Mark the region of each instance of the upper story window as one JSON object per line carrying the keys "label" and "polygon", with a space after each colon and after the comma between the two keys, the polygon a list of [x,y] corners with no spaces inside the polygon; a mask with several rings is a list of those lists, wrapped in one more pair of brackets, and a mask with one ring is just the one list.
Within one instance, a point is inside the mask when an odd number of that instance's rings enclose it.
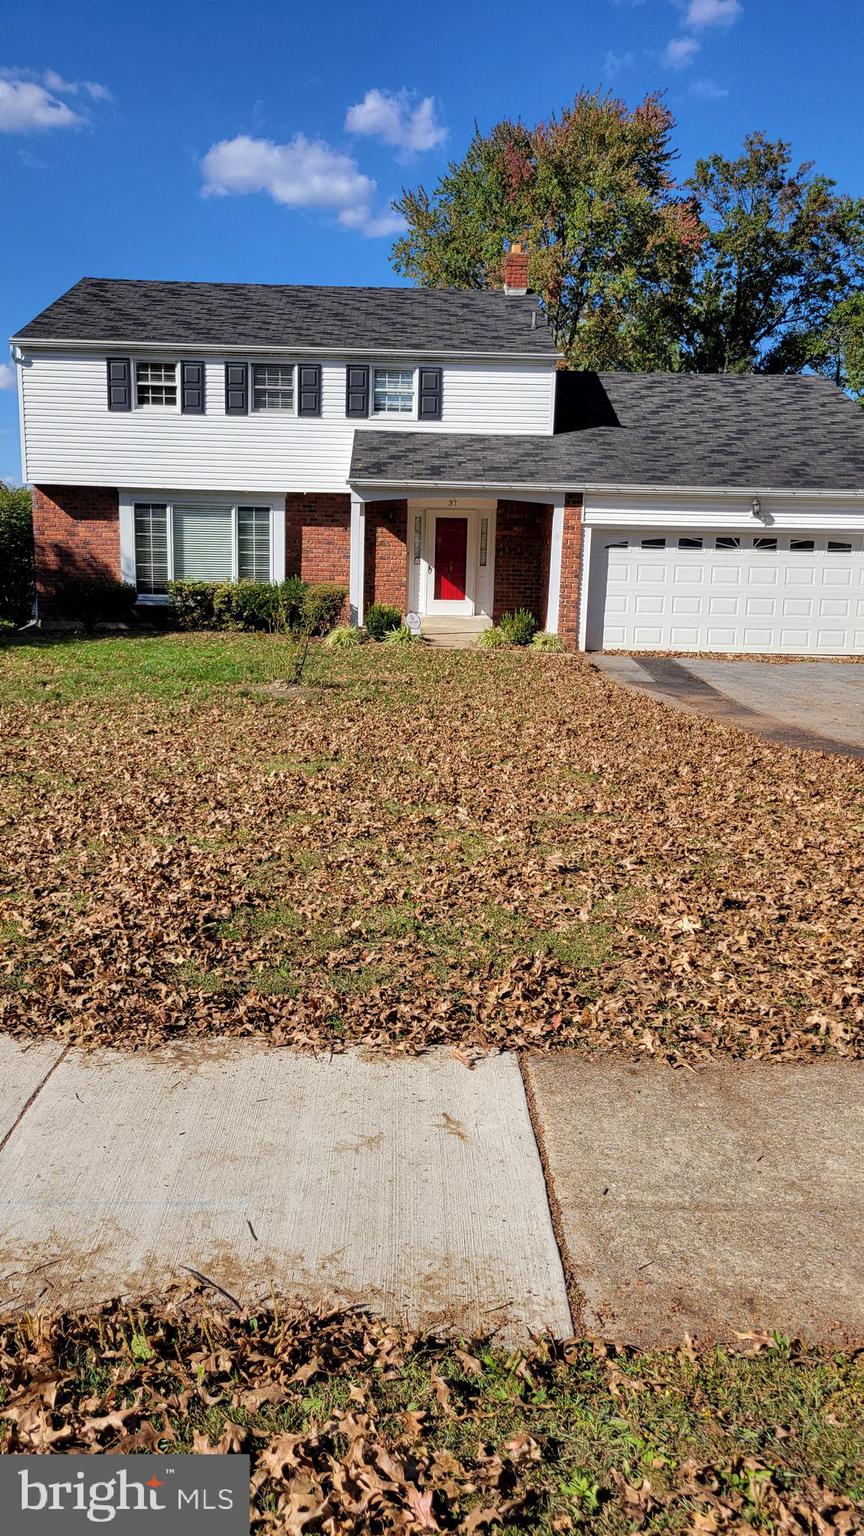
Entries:
{"label": "upper story window", "polygon": [[136,387],[136,405],[141,406],[177,407],[177,370],[175,362],[158,362],[139,362],[135,364]]}
{"label": "upper story window", "polygon": [[380,414],[411,415],[414,411],[414,370],[408,369],[373,368],[373,413]]}
{"label": "upper story window", "polygon": [[257,411],[279,410],[293,412],[294,408],[294,365],[252,364],[252,410]]}

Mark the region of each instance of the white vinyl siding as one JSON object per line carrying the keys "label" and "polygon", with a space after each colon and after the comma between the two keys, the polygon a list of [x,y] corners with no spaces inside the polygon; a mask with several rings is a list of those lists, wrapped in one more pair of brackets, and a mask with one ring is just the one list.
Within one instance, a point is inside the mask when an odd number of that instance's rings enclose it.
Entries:
{"label": "white vinyl siding", "polygon": [[266,411],[271,410],[294,411],[294,365],[270,364],[252,364],[252,411]]}
{"label": "white vinyl siding", "polygon": [[271,516],[269,507],[239,506],[237,511],[238,527],[238,576],[239,580],[267,581],[271,580]]}
{"label": "white vinyl siding", "polygon": [[373,369],[372,409],[375,415],[407,414],[414,415],[414,383],[415,375],[413,370],[399,370],[377,367]]}
{"label": "white vinyl siding", "polygon": [[140,503],[135,505],[134,531],[138,592],[149,595],[165,594],[168,578],[168,506],[164,503]]}
{"label": "white vinyl siding", "polygon": [[173,516],[174,580],[229,581],[233,579],[233,510],[230,506],[174,505]]}
{"label": "white vinyl siding", "polygon": [[177,369],[175,363],[138,361],[134,364],[135,374],[136,404],[140,407],[164,407],[177,408]]}
{"label": "white vinyl siding", "polygon": [[[355,430],[419,430],[414,414],[371,417],[360,422],[345,417],[345,360],[323,362],[321,418],[303,418],[284,410],[253,411],[246,417],[225,417],[224,357],[206,361],[206,415],[191,418],[171,409],[137,409],[127,413],[106,410],[105,354],[41,354],[29,355],[22,369],[23,422],[26,451],[25,479],[39,483],[129,486],[163,495],[166,485],[218,492],[241,486],[251,497],[286,491],[345,491]],[[423,424],[424,431],[490,434],[548,434],[551,430],[555,367],[539,363],[465,362],[443,363],[443,419]]]}

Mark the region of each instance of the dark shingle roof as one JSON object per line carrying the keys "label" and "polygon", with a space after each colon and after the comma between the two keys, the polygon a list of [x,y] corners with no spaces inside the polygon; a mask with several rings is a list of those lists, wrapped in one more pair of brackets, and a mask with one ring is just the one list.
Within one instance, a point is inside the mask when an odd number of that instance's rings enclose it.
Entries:
{"label": "dark shingle roof", "polygon": [[620,485],[858,490],[864,488],[864,411],[827,380],[820,377],[562,373],[558,375],[559,403],[555,436],[483,436],[442,433],[357,430],[350,473],[352,481],[435,482],[474,484]]}
{"label": "dark shingle roof", "polygon": [[23,328],[16,339],[50,339],[131,345],[150,342],[187,346],[384,349],[549,355],[556,349],[533,296],[508,296],[500,291],[305,286],[123,280],[84,278]]}

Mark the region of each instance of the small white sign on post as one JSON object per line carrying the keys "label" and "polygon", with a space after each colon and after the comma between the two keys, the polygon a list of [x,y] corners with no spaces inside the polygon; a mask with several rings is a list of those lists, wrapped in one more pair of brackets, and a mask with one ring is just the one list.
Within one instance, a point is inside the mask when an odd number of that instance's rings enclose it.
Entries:
{"label": "small white sign on post", "polygon": [[421,619],[419,614],[413,611],[406,614],[406,624],[412,635],[419,635],[421,631]]}

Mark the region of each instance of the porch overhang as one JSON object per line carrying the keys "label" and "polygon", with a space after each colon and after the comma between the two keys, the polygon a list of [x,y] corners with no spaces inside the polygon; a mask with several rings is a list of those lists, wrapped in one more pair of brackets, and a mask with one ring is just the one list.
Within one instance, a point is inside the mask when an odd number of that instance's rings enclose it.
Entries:
{"label": "porch overhang", "polygon": [[423,495],[462,493],[543,501],[580,487],[555,475],[552,464],[554,439],[550,436],[517,437],[506,435],[485,435],[363,429],[355,431],[348,481],[353,492],[367,500]]}

